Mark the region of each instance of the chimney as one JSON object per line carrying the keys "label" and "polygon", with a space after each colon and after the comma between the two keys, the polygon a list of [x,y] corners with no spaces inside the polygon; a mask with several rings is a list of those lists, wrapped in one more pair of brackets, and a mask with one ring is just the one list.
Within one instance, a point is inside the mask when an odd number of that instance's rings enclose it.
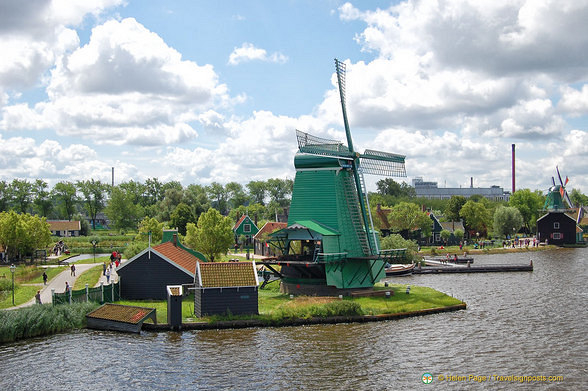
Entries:
{"label": "chimney", "polygon": [[512,194],[516,193],[515,192],[515,144],[512,144]]}
{"label": "chimney", "polygon": [[172,242],[175,247],[177,247],[177,233],[174,233],[172,238]]}
{"label": "chimney", "polygon": [[473,177],[471,177],[470,180],[471,184],[470,182],[470,188],[473,188]]}

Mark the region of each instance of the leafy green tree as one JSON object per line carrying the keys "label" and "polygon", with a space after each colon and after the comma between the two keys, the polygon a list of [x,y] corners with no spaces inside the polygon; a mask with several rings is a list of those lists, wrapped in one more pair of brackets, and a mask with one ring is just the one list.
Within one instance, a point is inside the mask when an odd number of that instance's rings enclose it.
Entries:
{"label": "leafy green tree", "polygon": [[578,190],[576,189],[572,189],[572,190],[569,194],[571,200],[574,206],[587,206],[588,204],[588,196],[585,195]]}
{"label": "leafy green tree", "polygon": [[156,218],[145,217],[139,224],[138,234],[134,240],[144,242],[148,241],[148,235],[151,231],[151,237],[152,243],[157,243],[161,242],[163,235],[163,231],[164,223],[160,223]]}
{"label": "leafy green tree", "polygon": [[119,186],[115,186],[111,192],[110,198],[105,209],[105,213],[113,224],[113,227],[119,230],[124,229],[134,229],[137,227],[137,223],[142,216],[142,209],[140,204],[136,203],[136,194],[126,191]]}
{"label": "leafy green tree", "polygon": [[53,187],[52,194],[53,198],[57,201],[60,212],[61,217],[71,221],[73,213],[75,212],[75,206],[78,201],[76,193],[76,188],[74,184],[70,182],[59,182]]}
{"label": "leafy green tree", "polygon": [[12,203],[13,207],[17,212],[21,213],[25,213],[29,211],[29,207],[33,201],[33,184],[25,180],[14,179],[11,184],[10,188],[12,196]]}
{"label": "leafy green tree", "polygon": [[399,198],[402,197],[410,198],[416,196],[416,192],[414,188],[406,183],[405,182],[399,183],[395,181],[391,178],[387,178],[380,180],[376,183],[379,194],[391,196]]}
{"label": "leafy green tree", "polygon": [[250,197],[252,198],[252,202],[258,204],[265,205],[265,200],[267,193],[267,186],[266,182],[262,181],[251,181],[245,186],[248,188]]}
{"label": "leafy green tree", "polygon": [[195,184],[191,184],[184,190],[183,197],[183,201],[191,207],[193,216],[197,222],[198,217],[204,212],[208,210],[211,206],[205,187]]}
{"label": "leafy green tree", "polygon": [[6,181],[2,180],[1,182],[0,180],[0,212],[9,210],[9,207],[11,196],[10,188]]}
{"label": "leafy green tree", "polygon": [[267,186],[267,190],[271,200],[283,207],[288,206],[290,202],[290,198],[292,193],[293,187],[293,181],[289,179],[271,178],[266,182]]}
{"label": "leafy green tree", "polygon": [[460,211],[463,206],[468,201],[464,196],[454,195],[449,200],[446,206],[445,211],[445,217],[450,221],[460,221]]}
{"label": "leafy green tree", "polygon": [[517,209],[520,213],[523,219],[523,223],[529,232],[532,232],[536,226],[536,221],[540,213],[544,203],[544,198],[540,191],[535,191],[533,192],[528,189],[521,189],[514,192],[510,197],[508,205]]}
{"label": "leafy green tree", "polygon": [[158,203],[157,206],[159,210],[157,214],[157,219],[160,221],[168,221],[171,219],[171,215],[178,205],[182,202],[183,198],[183,191],[179,190],[175,188],[168,188],[165,193],[163,200]]}
{"label": "leafy green tree", "polygon": [[464,236],[464,231],[460,229],[455,229],[454,231],[454,235],[457,240],[462,240]]}
{"label": "leafy green tree", "polygon": [[466,226],[470,229],[478,232],[482,235],[485,235],[491,223],[491,218],[490,213],[487,207],[481,202],[476,202],[469,199],[460,210],[460,215],[465,221]]}
{"label": "leafy green tree", "polygon": [[104,209],[106,192],[109,186],[99,181],[92,180],[78,181],[76,184],[77,189],[82,193],[83,204],[89,216],[92,223],[92,228],[96,229],[95,223],[97,214]]}
{"label": "leafy green tree", "polygon": [[418,255],[418,245],[415,241],[411,240],[404,239],[401,235],[397,234],[392,234],[381,239],[381,249],[407,249],[406,254],[406,259],[407,263],[416,262],[420,260],[420,258]]}
{"label": "leafy green tree", "polygon": [[448,230],[443,229],[442,231],[441,229],[440,235],[441,237],[444,241],[446,243],[448,242],[451,236],[451,232]]}
{"label": "leafy green tree", "polygon": [[145,183],[146,193],[146,198],[145,207],[155,205],[163,199],[165,194],[165,190],[163,188],[163,184],[156,178],[148,178]]}
{"label": "leafy green tree", "polygon": [[147,196],[146,194],[147,188],[144,184],[130,180],[131,181],[120,183],[118,186],[118,188],[128,194],[128,196],[132,201],[136,205],[140,205],[143,209],[147,204]]}
{"label": "leafy green tree", "polygon": [[33,191],[34,199],[33,201],[38,213],[42,216],[47,217],[53,207],[53,202],[51,198],[51,194],[48,190],[48,184],[44,181],[38,178],[33,185]]}
{"label": "leafy green tree", "polygon": [[220,184],[214,181],[211,185],[206,187],[206,190],[212,202],[212,207],[216,208],[222,214],[226,214],[228,208],[227,193],[226,189]]}
{"label": "leafy green tree", "polygon": [[77,214],[72,215],[72,220],[75,221],[80,221],[80,235],[83,236],[87,236],[90,234],[91,228],[89,223],[86,218],[79,213],[75,213]]}
{"label": "leafy green tree", "polygon": [[421,234],[426,237],[430,235],[432,230],[432,222],[429,216],[424,212],[421,209],[418,205],[406,202],[401,202],[393,207],[392,208],[390,214],[388,215],[388,219],[391,229],[396,232],[403,232],[401,231],[409,232],[417,229],[421,229]]}
{"label": "leafy green tree", "polygon": [[521,214],[517,208],[513,207],[509,207],[499,206],[494,213],[493,230],[494,234],[497,234],[505,237],[509,235],[512,235],[520,229],[523,225],[523,218]]}
{"label": "leafy green tree", "polygon": [[202,253],[212,262],[222,254],[226,254],[229,248],[233,243],[234,237],[231,220],[227,217],[222,216],[216,209],[210,208],[207,212],[203,213],[198,220],[198,224],[188,223],[186,227],[187,233],[185,239],[185,243],[190,247]]}
{"label": "leafy green tree", "polygon": [[182,235],[186,235],[186,225],[191,222],[194,223],[194,217],[192,213],[191,209],[188,205],[184,203],[180,203],[175,209],[172,213],[170,217],[170,225],[177,228],[179,233]]}
{"label": "leafy green tree", "polygon": [[20,258],[31,253],[36,249],[47,247],[51,242],[51,233],[45,217],[33,216],[27,213],[23,214],[19,214],[14,211],[0,213],[0,243],[6,250],[9,259]]}
{"label": "leafy green tree", "polygon": [[233,209],[238,207],[249,203],[249,197],[244,190],[242,185],[236,182],[231,182],[226,184],[225,188],[230,206]]}

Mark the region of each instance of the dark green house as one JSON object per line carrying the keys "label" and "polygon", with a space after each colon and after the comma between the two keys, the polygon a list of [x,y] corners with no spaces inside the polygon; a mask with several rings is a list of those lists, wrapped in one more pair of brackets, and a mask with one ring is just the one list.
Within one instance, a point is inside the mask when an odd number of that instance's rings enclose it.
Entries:
{"label": "dark green house", "polygon": [[238,243],[240,235],[244,235],[247,238],[244,246],[249,246],[252,242],[252,238],[258,233],[259,229],[256,225],[248,215],[243,215],[236,223],[233,228],[233,230],[235,237],[235,243]]}

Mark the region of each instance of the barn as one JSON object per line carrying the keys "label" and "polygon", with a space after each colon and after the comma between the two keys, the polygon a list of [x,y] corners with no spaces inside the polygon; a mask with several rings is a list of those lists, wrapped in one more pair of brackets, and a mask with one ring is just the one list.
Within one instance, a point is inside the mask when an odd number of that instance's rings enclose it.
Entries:
{"label": "barn", "polygon": [[132,300],[155,299],[166,299],[167,295],[166,286],[171,285],[193,284],[197,265],[200,261],[196,256],[182,247],[177,240],[177,236],[175,234],[172,241],[167,241],[153,247],[147,248],[117,268],[120,284],[120,292],[121,298]]}
{"label": "barn", "polygon": [[537,220],[537,231],[538,239],[542,242],[546,242],[550,244],[561,246],[568,244],[576,244],[578,236],[576,231],[579,229],[574,218],[565,212],[552,210],[538,219]]}
{"label": "barn", "polygon": [[210,262],[208,263],[198,263],[196,267],[194,309],[195,315],[199,317],[210,315],[225,314],[241,315],[246,314],[258,314],[258,282],[255,262]]}

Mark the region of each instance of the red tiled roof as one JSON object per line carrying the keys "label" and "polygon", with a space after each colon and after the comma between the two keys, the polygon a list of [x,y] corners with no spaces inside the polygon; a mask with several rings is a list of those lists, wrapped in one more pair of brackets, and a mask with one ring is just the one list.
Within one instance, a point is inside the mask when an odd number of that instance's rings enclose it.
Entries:
{"label": "red tiled roof", "polygon": [[194,276],[196,270],[196,266],[199,261],[196,257],[181,248],[177,247],[171,242],[166,242],[153,247],[153,249],[175,263],[179,266],[187,271]]}
{"label": "red tiled roof", "polygon": [[236,230],[243,221],[248,216],[246,215],[242,215],[241,217],[234,226],[233,229],[234,230]]}
{"label": "red tiled roof", "polygon": [[257,278],[253,262],[202,262],[198,264],[199,280],[203,288],[215,287],[234,287],[257,286]]}
{"label": "red tiled roof", "polygon": [[50,230],[53,231],[72,231],[79,230],[81,229],[81,225],[80,221],[55,220],[47,220],[47,222],[50,226]]}
{"label": "red tiled roof", "polygon": [[282,229],[287,227],[287,223],[285,222],[266,222],[264,225],[257,233],[254,237],[256,239],[262,235],[266,233],[269,234],[279,229]]}

